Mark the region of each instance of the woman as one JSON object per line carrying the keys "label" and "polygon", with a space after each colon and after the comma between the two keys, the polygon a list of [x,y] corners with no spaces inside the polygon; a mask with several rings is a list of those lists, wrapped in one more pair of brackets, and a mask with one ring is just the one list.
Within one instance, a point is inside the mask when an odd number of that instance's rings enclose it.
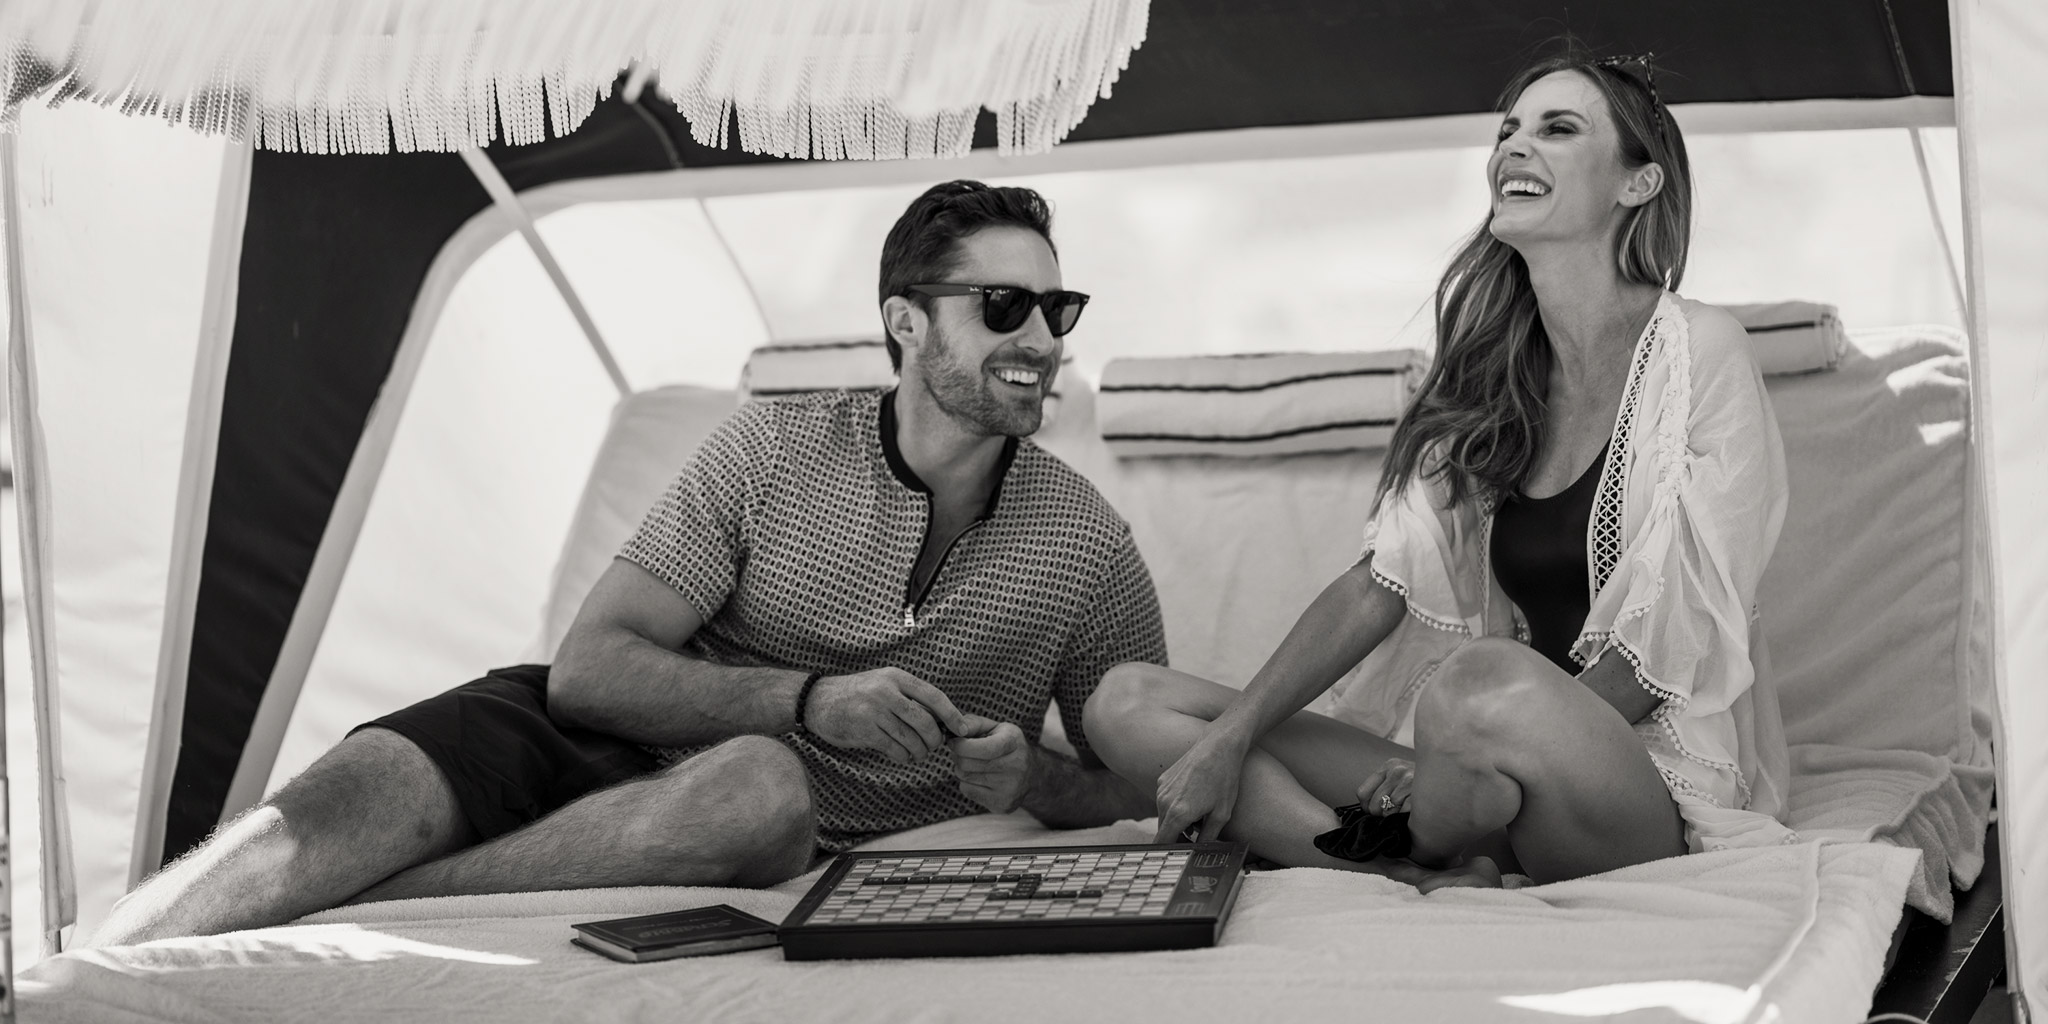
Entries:
{"label": "woman", "polygon": [[[1361,560],[1322,593],[1243,692],[1154,665],[1119,666],[1086,706],[1086,732],[1107,763],[1135,785],[1156,788],[1162,842],[1197,824],[1202,838],[1228,835],[1279,864],[1370,869],[1422,885],[1497,884],[1501,867],[1553,882],[1696,850],[1791,840],[1781,823],[1787,760],[1753,614],[1757,583],[1778,535],[1786,494],[1781,446],[1745,332],[1726,312],[1673,295],[1686,266],[1692,186],[1682,137],[1650,85],[1648,59],[1593,61],[1567,56],[1530,67],[1506,89],[1499,140],[1487,166],[1492,212],[1450,264],[1436,291],[1437,358],[1390,445]],[[1357,802],[1379,816],[1407,810],[1413,862],[1350,863],[1321,853],[1311,838],[1338,826],[1332,806]],[[1331,718],[1301,710],[1356,665]]]}

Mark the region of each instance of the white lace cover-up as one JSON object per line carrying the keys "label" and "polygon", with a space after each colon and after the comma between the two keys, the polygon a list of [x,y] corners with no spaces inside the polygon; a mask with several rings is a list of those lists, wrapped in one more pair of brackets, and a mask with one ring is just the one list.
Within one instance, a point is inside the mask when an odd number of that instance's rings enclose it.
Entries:
{"label": "white lace cover-up", "polygon": [[[1779,535],[1787,494],[1782,446],[1757,364],[1740,327],[1721,312],[1666,292],[1635,347],[1627,387],[1591,514],[1587,539],[1590,609],[1571,656],[1587,667],[1610,655],[1628,659],[1640,684],[1664,700],[1636,729],[1679,807],[1691,851],[1783,843],[1797,837],[1779,821],[1786,807],[1788,760],[1756,604],[1758,583]],[[1389,496],[1365,529],[1364,549],[1380,582],[1405,596],[1409,615],[1340,685],[1333,710],[1337,718],[1412,745],[1415,702],[1443,657],[1474,636],[1522,636],[1519,615],[1488,569],[1492,509],[1473,502],[1445,510],[1441,489],[1419,480],[1400,496]]]}

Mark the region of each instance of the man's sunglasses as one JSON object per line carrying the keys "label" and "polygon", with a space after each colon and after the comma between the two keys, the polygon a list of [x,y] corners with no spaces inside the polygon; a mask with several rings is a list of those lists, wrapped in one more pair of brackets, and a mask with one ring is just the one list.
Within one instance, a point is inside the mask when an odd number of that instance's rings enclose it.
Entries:
{"label": "man's sunglasses", "polygon": [[996,333],[1007,333],[1022,327],[1034,307],[1042,309],[1050,334],[1056,337],[1064,336],[1073,329],[1089,299],[1088,295],[1072,291],[1053,291],[1041,294],[1020,287],[942,283],[910,285],[905,291],[932,296],[982,295],[982,313],[985,326]]}

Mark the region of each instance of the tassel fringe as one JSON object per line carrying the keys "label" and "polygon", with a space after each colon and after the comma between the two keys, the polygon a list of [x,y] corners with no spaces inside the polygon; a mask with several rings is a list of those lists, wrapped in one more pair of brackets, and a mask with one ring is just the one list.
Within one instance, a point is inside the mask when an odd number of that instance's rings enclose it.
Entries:
{"label": "tassel fringe", "polygon": [[867,159],[958,156],[968,152],[978,111],[994,111],[1000,153],[1045,152],[1077,126],[1097,97],[1107,97],[1144,35],[1150,0],[606,0],[600,4],[539,0],[22,0],[0,5],[0,127],[9,130],[20,102],[80,100],[254,143],[269,150],[323,154],[461,150],[501,141],[525,145],[575,130],[634,60],[653,71],[701,144],[739,147],[786,158]]}

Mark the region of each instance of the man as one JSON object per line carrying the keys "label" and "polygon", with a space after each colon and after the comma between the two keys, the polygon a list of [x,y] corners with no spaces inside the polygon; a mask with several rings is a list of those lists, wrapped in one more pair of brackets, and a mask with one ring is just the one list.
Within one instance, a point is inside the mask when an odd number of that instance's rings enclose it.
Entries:
{"label": "man", "polygon": [[[961,181],[932,187],[891,229],[881,258],[881,310],[900,385],[886,396],[840,392],[745,406],[715,432],[684,467],[585,601],[552,666],[507,668],[359,728],[300,776],[122,899],[94,939],[101,946],[272,925],[347,901],[641,884],[766,886],[805,872],[819,851],[839,852],[878,835],[979,812],[1024,808],[1052,826],[1077,827],[1152,814],[1152,801],[1104,768],[1081,732],[1083,703],[1108,667],[1165,657],[1157,599],[1126,525],[1082,477],[1029,441],[1086,296],[1062,290],[1048,207],[1034,191]],[[1038,726],[1055,699],[1079,761],[1037,747]]]}

